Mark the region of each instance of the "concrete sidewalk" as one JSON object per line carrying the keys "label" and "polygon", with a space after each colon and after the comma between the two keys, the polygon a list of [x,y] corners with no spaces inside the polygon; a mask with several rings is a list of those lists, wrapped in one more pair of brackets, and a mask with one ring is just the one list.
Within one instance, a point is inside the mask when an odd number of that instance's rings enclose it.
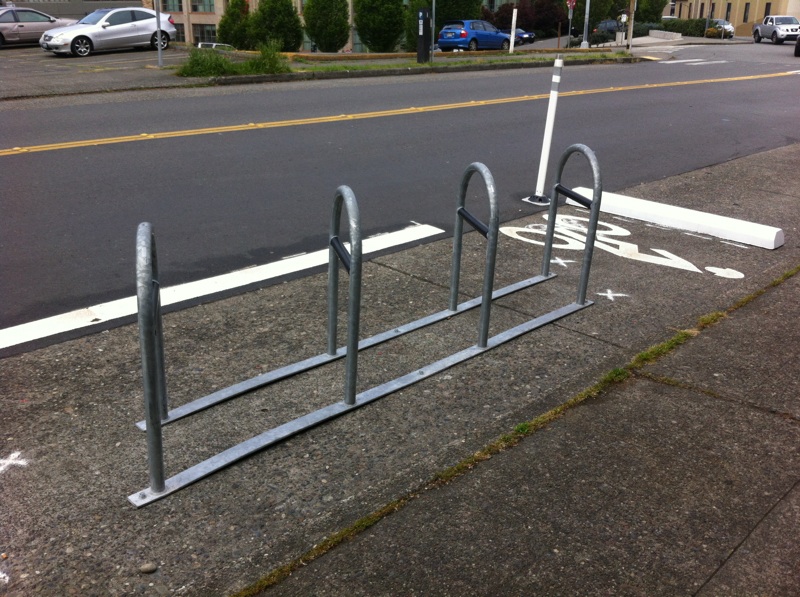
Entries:
{"label": "concrete sidewalk", "polygon": [[[783,189],[765,201],[761,180],[783,178],[800,160],[799,144],[624,190],[619,193],[696,209],[719,208],[725,215],[784,229],[787,244],[771,251],[605,215],[601,217],[604,248],[596,249],[588,291],[593,306],[331,422],[313,429],[139,510],[126,497],[148,485],[145,435],[133,425],[143,413],[137,330],[132,324],[0,361],[0,595],[190,595],[259,594],[259,579],[294,571],[265,594],[363,595],[426,594],[796,594],[800,458],[797,276],[771,287],[772,282],[798,267],[799,190]],[[172,407],[325,349],[325,273],[316,273],[291,282],[169,314],[165,318],[167,376]],[[281,423],[342,399],[344,383],[342,362],[259,390],[164,428],[167,476]],[[444,239],[373,258],[365,265],[361,336],[370,336],[447,307],[451,241]],[[359,358],[359,390],[367,389],[475,344],[477,313],[471,312],[362,353]],[[581,248],[564,237],[553,252],[555,279],[494,302],[491,329],[493,335],[574,300]],[[538,208],[521,203],[520,219],[502,225],[495,288],[538,274],[543,251],[535,242],[544,219]],[[463,300],[480,294],[485,246],[481,235],[467,234],[460,291]],[[674,338],[685,329],[686,342],[640,367],[628,366],[641,351]],[[621,368],[634,375],[580,402],[610,372]],[[482,452],[516,431],[530,432],[505,451]],[[700,330],[699,318],[738,306],[728,316]],[[585,211],[565,206],[559,213],[585,218]],[[464,468],[448,485],[436,480]]]}
{"label": "concrete sidewalk", "polygon": [[800,340],[798,328],[800,280],[795,276],[704,330],[681,347],[634,373],[633,377],[576,406],[556,420],[445,485],[418,492],[405,506],[317,559],[297,568],[263,595],[683,595],[796,595],[800,584],[800,486],[800,386],[795,348]]}

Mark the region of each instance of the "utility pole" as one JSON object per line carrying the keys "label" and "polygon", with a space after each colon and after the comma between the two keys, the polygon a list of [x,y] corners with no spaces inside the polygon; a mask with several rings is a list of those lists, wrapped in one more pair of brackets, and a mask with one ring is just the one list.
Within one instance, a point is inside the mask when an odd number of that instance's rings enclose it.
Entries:
{"label": "utility pole", "polygon": [[627,27],[627,50],[631,52],[632,44],[633,32],[634,20],[634,16],[637,5],[637,0],[630,0],[629,7],[629,11]]}

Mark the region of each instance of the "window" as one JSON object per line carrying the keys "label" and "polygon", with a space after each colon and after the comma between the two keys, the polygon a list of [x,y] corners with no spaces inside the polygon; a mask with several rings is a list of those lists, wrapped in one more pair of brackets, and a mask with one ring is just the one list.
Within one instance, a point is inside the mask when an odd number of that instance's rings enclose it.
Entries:
{"label": "window", "polygon": [[711,3],[710,14],[710,18],[715,18],[716,4],[717,3]]}
{"label": "window", "polygon": [[216,25],[198,24],[192,24],[193,43],[204,42],[216,42]]}
{"label": "window", "polygon": [[138,21],[142,21],[151,19],[155,20],[155,15],[153,14],[138,10],[133,10],[134,20]]}
{"label": "window", "polygon": [[771,2],[767,2],[765,5],[765,10],[764,15],[765,17],[771,14]]}
{"label": "window", "polygon": [[701,2],[700,7],[699,14],[698,18],[704,18],[704,14],[705,4]]}
{"label": "window", "polygon": [[184,42],[186,41],[184,24],[176,23],[174,24],[176,31],[175,39],[172,41],[179,42]]}
{"label": "window", "polygon": [[18,10],[17,15],[20,22],[41,22],[39,23],[49,22],[49,18],[44,14],[33,11],[23,10]]}
{"label": "window", "polygon": [[725,20],[729,21],[730,22],[731,21],[731,17],[732,7],[731,3],[727,3],[726,8]]}
{"label": "window", "polygon": [[750,14],[749,16],[750,10],[750,4],[748,1],[745,5],[744,11],[743,22],[745,23],[749,22]]}
{"label": "window", "polygon": [[170,13],[179,13],[183,12],[183,4],[182,0],[162,0],[162,11]]}
{"label": "window", "polygon": [[214,0],[191,0],[191,8],[192,12],[199,12],[214,13]]}
{"label": "window", "polygon": [[8,10],[0,15],[0,22],[11,23],[11,22],[15,22],[14,15],[14,11]]}
{"label": "window", "polygon": [[106,22],[112,26],[125,24],[130,23],[134,20],[132,15],[132,11],[128,10],[124,10],[112,14],[109,16]]}

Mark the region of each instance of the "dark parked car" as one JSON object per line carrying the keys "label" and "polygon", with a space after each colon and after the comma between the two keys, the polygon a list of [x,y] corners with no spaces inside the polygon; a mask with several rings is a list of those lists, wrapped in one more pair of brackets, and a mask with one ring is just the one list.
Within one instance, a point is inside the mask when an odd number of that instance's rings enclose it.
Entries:
{"label": "dark parked car", "polygon": [[[529,43],[532,44],[535,39],[535,34],[531,32],[527,32],[523,29],[517,28],[515,31],[515,45],[521,45]],[[511,31],[510,29],[504,29],[500,32],[510,35]]]}
{"label": "dark parked car", "polygon": [[613,19],[607,19],[600,22],[597,27],[592,31],[595,33],[606,33],[615,38],[615,34],[623,30],[622,24],[618,21]]}
{"label": "dark parked car", "polygon": [[70,25],[76,22],[75,19],[65,19],[57,18],[33,9],[9,7],[0,7],[0,48],[5,44],[36,44],[43,32],[52,28]]}
{"label": "dark parked car", "polygon": [[510,46],[510,35],[501,32],[490,23],[480,20],[460,20],[445,22],[438,38],[438,47],[443,51],[464,50],[475,51],[481,49],[498,49],[507,50]]}

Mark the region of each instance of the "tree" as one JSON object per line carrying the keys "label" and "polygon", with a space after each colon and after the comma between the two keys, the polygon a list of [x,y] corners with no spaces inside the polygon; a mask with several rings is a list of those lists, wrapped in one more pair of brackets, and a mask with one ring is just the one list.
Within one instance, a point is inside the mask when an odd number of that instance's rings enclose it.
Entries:
{"label": "tree", "polygon": [[[404,19],[404,50],[411,52],[417,52],[418,28],[418,11],[423,8],[429,8],[431,4],[430,0],[409,0]],[[434,34],[438,33],[438,29]]]}
{"label": "tree", "polygon": [[226,43],[231,45],[238,49],[251,49],[248,39],[248,28],[249,12],[248,5],[246,0],[230,0],[225,12],[221,18],[217,30],[217,40],[222,43]]}
{"label": "tree", "polygon": [[318,47],[322,52],[337,52],[348,42],[350,30],[349,19],[349,10],[347,0],[307,0],[304,9],[306,31],[309,37]]}
{"label": "tree", "polygon": [[269,41],[277,41],[281,51],[288,52],[298,51],[303,41],[303,33],[301,21],[291,0],[260,0],[257,10],[250,18],[249,29],[249,34],[252,45],[257,47]]}
{"label": "tree", "polygon": [[529,15],[531,29],[541,31],[547,34],[550,32],[557,33],[558,29],[558,24],[562,23],[562,31],[566,32],[569,20],[566,3],[553,0],[535,0],[532,5],[529,11],[523,14]]}
{"label": "tree", "polygon": [[[613,14],[614,8],[614,0],[591,0],[589,18],[588,33],[591,34],[594,27],[602,20],[606,18],[616,18],[617,15]],[[583,32],[586,3],[585,0],[577,0],[573,16],[573,27],[577,28],[580,36]]]}
{"label": "tree", "polygon": [[373,52],[390,52],[394,51],[403,32],[397,25],[403,21],[403,0],[354,0],[354,20],[360,39]]}
{"label": "tree", "polygon": [[635,17],[635,21],[643,23],[659,23],[665,7],[667,4],[667,0],[639,0],[634,17]]}
{"label": "tree", "polygon": [[481,19],[481,14],[482,0],[438,0],[436,7],[436,22],[435,31],[438,33],[445,21],[460,19]]}

